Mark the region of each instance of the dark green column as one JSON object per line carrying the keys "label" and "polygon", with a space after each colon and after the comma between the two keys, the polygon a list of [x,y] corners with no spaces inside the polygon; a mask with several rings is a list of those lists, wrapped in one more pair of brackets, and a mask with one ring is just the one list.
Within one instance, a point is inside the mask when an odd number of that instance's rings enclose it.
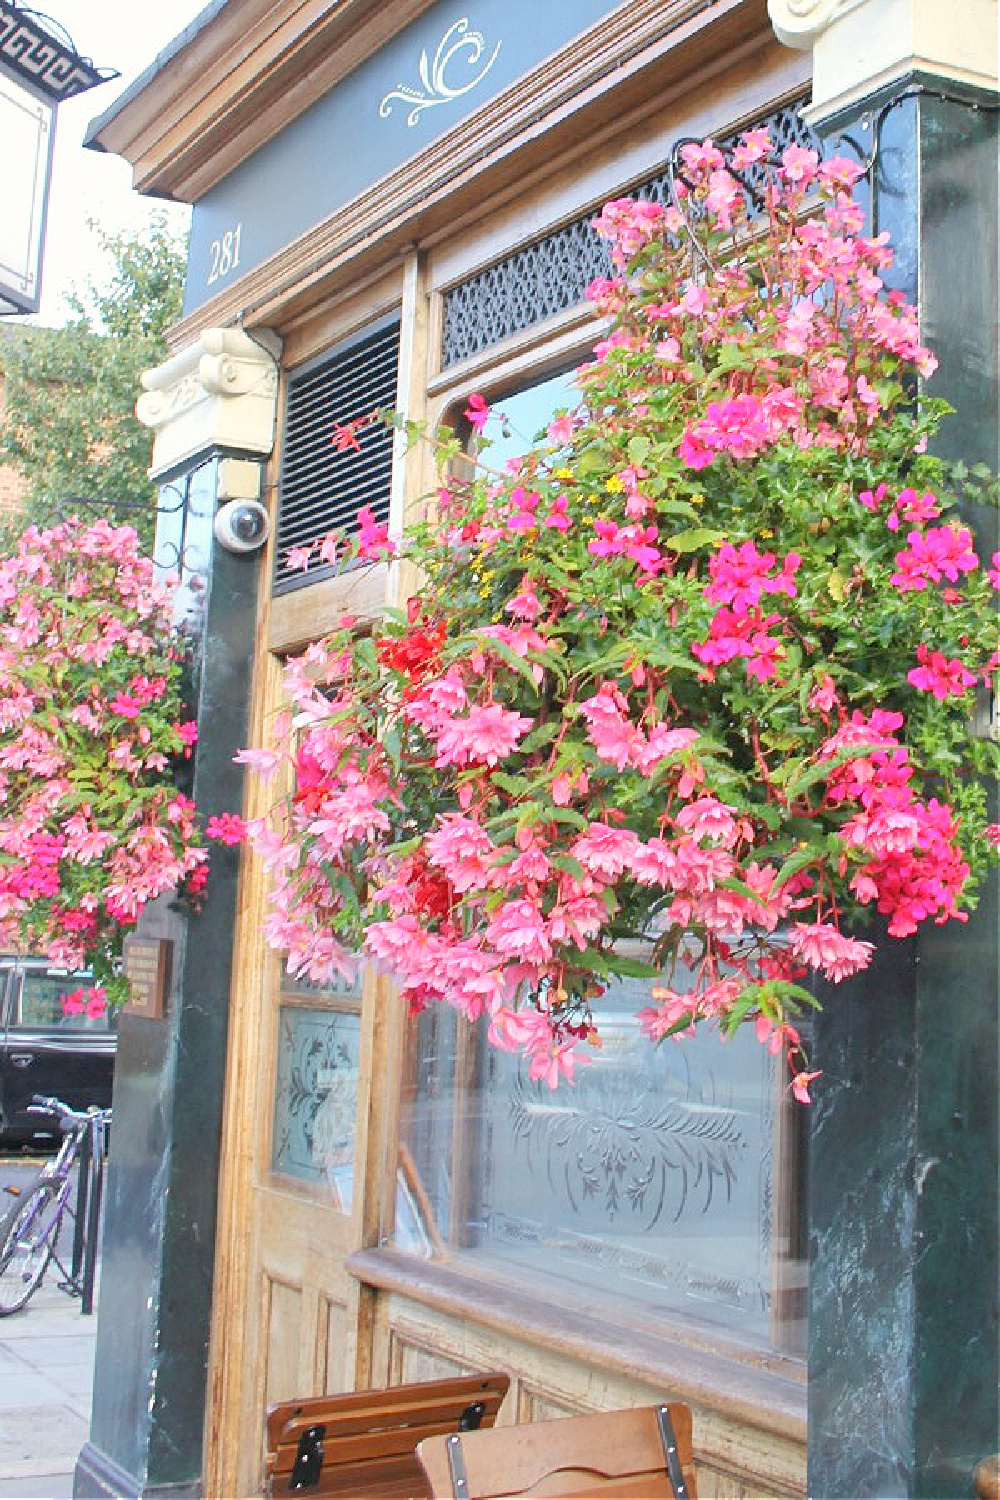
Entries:
{"label": "dark green column", "polygon": [[[113,1103],[114,1114],[107,1191],[91,1435],[77,1462],[75,1496],[200,1495],[227,1028],[239,851],[213,845],[208,896],[197,915],[162,902],[144,915],[139,932],[173,942],[173,985],[165,1020],[122,1014]],[[193,762],[192,794],[204,816],[241,809],[242,781],[232,756],[245,743],[256,613],[258,555],[236,556],[212,545],[212,521],[216,506],[216,464],[213,459],[164,494],[184,494],[183,531],[175,540],[182,556],[186,630],[191,640],[199,740]],[[167,543],[160,534],[158,558]]]}
{"label": "dark green column", "polygon": [[[950,1500],[972,1495],[975,1463],[1000,1447],[998,1392],[998,909],[995,877],[970,922],[932,928],[907,944],[884,940],[871,973],[828,994],[813,1050],[825,1077],[812,1113],[810,1197],[809,1495],[813,1497],[935,1497]],[[997,293],[997,115],[970,99],[949,101],[926,92],[896,105],[886,117],[871,192],[874,228],[890,230],[898,252],[893,282],[920,300],[923,335],[941,360],[930,389],[959,408],[940,434],[942,455],[998,468]],[[971,516],[987,555],[996,549],[996,514]],[[834,125],[870,144],[857,120]]]}

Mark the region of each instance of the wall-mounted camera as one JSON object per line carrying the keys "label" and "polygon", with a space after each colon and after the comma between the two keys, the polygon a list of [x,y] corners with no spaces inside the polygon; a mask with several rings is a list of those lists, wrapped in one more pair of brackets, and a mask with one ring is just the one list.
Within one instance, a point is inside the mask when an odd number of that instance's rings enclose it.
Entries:
{"label": "wall-mounted camera", "polygon": [[268,539],[270,524],[267,509],[259,500],[245,499],[234,499],[226,502],[217,511],[214,522],[214,534],[217,541],[225,550],[235,553],[247,553],[259,550]]}

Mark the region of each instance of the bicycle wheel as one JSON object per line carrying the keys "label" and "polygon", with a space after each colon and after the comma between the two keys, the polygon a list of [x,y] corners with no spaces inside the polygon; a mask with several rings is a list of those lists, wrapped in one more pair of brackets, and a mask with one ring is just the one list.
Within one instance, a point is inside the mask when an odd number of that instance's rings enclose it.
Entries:
{"label": "bicycle wheel", "polygon": [[60,1186],[51,1179],[39,1178],[25,1190],[20,1202],[0,1225],[0,1317],[14,1313],[24,1306],[42,1280],[52,1255],[61,1215],[53,1210]]}

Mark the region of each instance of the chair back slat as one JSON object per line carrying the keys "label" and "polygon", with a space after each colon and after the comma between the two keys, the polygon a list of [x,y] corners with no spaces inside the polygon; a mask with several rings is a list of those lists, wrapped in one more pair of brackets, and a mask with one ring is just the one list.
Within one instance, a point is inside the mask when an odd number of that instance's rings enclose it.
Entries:
{"label": "chair back slat", "polygon": [[267,1447],[265,1492],[269,1497],[292,1493],[303,1497],[331,1495],[365,1497],[424,1496],[427,1487],[415,1455],[417,1442],[471,1425],[492,1426],[509,1385],[508,1376],[497,1373],[402,1385],[387,1389],[310,1397],[277,1404],[268,1410],[265,1427]]}
{"label": "chair back slat", "polygon": [[[613,1412],[598,1413],[463,1434],[451,1460],[448,1436],[440,1435],[423,1441],[417,1449],[432,1500],[452,1500],[463,1491],[454,1478],[459,1469],[465,1482],[464,1500],[506,1500],[510,1497],[628,1497],[640,1500],[675,1500],[676,1493],[655,1407]],[[690,1409],[678,1402],[667,1406],[676,1443],[686,1500],[696,1500]]]}

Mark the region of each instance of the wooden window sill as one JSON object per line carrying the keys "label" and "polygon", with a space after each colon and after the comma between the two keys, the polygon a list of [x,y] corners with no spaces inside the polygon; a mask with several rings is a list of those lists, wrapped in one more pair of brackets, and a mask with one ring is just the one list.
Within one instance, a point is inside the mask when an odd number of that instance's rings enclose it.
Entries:
{"label": "wooden window sill", "polygon": [[360,1282],[596,1367],[663,1388],[669,1395],[722,1412],[735,1420],[797,1443],[806,1443],[806,1391],[804,1362],[787,1356],[739,1346],[714,1336],[679,1328],[676,1334],[655,1331],[647,1324],[603,1321],[570,1305],[555,1305],[541,1297],[469,1269],[419,1259],[388,1247],[356,1251],[345,1259],[345,1269]]}

